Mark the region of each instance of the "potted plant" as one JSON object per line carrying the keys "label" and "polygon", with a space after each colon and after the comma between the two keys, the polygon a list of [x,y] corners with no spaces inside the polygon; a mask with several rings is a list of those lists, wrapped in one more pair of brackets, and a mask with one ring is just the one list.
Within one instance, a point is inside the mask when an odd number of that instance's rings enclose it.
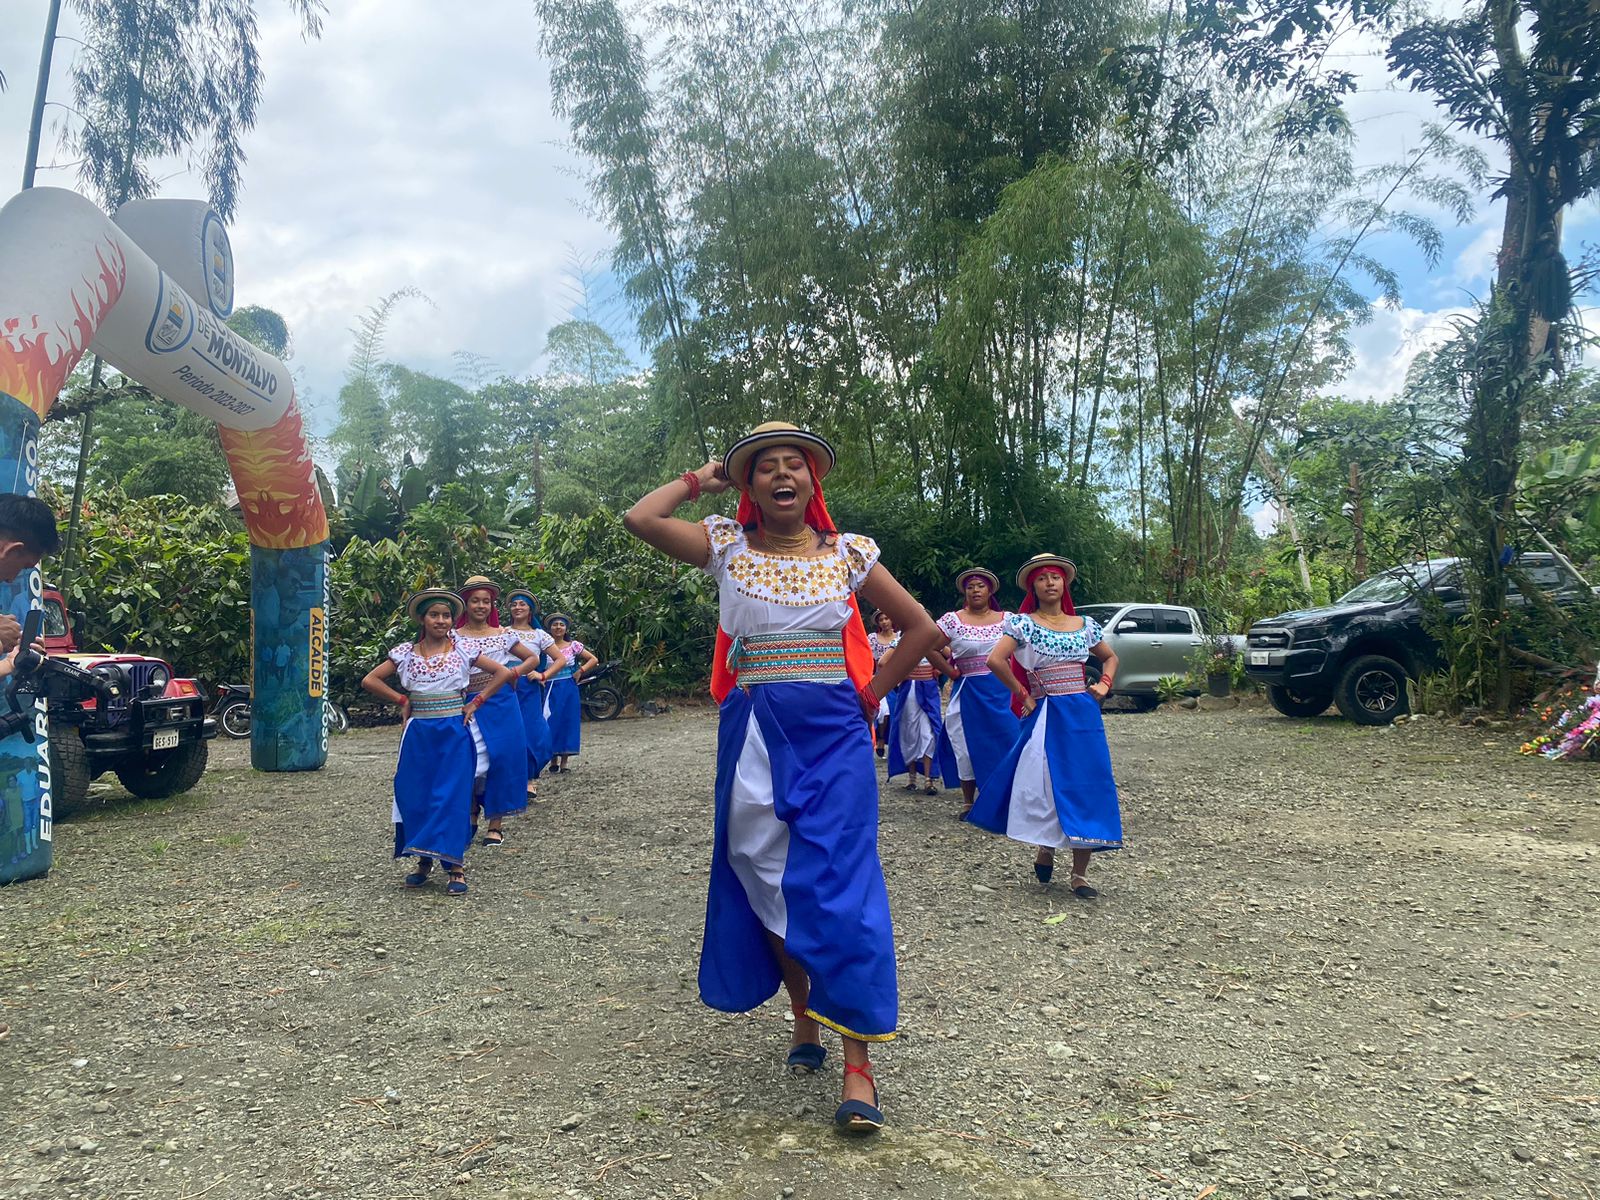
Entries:
{"label": "potted plant", "polygon": [[1222,699],[1231,695],[1233,673],[1238,654],[1233,642],[1225,636],[1211,635],[1204,639],[1191,658],[1194,676],[1205,679],[1208,695]]}

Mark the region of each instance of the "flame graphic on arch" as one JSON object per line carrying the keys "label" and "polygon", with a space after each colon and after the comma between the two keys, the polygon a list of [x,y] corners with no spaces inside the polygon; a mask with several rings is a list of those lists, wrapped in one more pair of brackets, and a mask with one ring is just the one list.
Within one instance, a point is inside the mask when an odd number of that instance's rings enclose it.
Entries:
{"label": "flame graphic on arch", "polygon": [[246,431],[217,428],[231,470],[251,544],[274,550],[312,546],[329,538],[329,525],[314,474],[314,467],[298,406],[292,400],[287,412],[272,426],[262,430]]}
{"label": "flame graphic on arch", "polygon": [[120,298],[126,281],[126,257],[116,240],[107,236],[96,249],[99,273],[85,276],[71,290],[73,316],[68,323],[45,326],[37,315],[0,317],[0,391],[15,398],[44,419],[69,374],[88,348],[104,316]]}

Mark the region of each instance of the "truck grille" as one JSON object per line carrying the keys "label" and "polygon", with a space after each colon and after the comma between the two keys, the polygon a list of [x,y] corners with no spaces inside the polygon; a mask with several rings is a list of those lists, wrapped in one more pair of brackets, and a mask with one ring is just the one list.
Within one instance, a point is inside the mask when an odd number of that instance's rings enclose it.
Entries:
{"label": "truck grille", "polygon": [[1252,629],[1248,634],[1247,643],[1250,648],[1257,649],[1285,649],[1290,645],[1291,635],[1287,630],[1277,629]]}
{"label": "truck grille", "polygon": [[158,664],[141,662],[132,664],[124,668],[128,673],[129,682],[127,694],[118,696],[105,707],[104,723],[109,726],[118,726],[127,720],[130,703],[138,696],[149,683],[152,675]]}

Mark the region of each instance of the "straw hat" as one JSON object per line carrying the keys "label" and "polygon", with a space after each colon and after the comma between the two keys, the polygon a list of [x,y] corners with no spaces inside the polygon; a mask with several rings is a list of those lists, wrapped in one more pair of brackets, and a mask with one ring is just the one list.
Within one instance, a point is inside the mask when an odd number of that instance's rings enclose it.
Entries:
{"label": "straw hat", "polygon": [[508,605],[518,599],[522,599],[532,608],[537,609],[537,598],[531,589],[523,585],[513,585],[503,595],[503,599]]}
{"label": "straw hat", "polygon": [[1064,573],[1068,586],[1075,581],[1077,574],[1077,567],[1069,558],[1049,553],[1042,553],[1033,556],[1019,568],[1015,578],[1018,587],[1026,593],[1030,589],[1029,576],[1042,567],[1055,567]]}
{"label": "straw hat", "polygon": [[565,622],[570,633],[573,623],[567,615],[558,612],[545,615],[543,622],[547,629],[557,621]]}
{"label": "straw hat", "polygon": [[408,596],[405,602],[405,611],[412,620],[420,622],[424,611],[435,602],[443,602],[449,607],[452,620],[458,618],[464,610],[464,602],[458,593],[442,588],[426,588]]}
{"label": "straw hat", "polygon": [[966,582],[975,576],[984,579],[989,583],[992,595],[999,591],[999,579],[992,571],[979,567],[970,567],[958,573],[955,581],[958,592],[964,592]]}
{"label": "straw hat", "polygon": [[482,575],[474,575],[465,580],[460,589],[460,595],[463,599],[470,593],[477,590],[488,590],[492,601],[498,599],[500,592],[500,588],[487,577]]}
{"label": "straw hat", "polygon": [[762,450],[775,446],[795,446],[809,452],[815,467],[815,480],[821,481],[835,465],[836,457],[833,447],[823,438],[784,421],[774,421],[761,424],[730,447],[723,459],[725,472],[734,486],[742,490],[747,488],[751,463]]}

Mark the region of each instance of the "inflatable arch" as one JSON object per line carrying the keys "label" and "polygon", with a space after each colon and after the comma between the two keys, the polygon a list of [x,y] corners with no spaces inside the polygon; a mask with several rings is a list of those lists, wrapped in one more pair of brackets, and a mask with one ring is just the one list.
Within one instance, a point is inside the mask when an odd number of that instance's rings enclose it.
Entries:
{"label": "inflatable arch", "polygon": [[[328,525],[289,372],[280,361],[243,340],[223,323],[233,308],[233,262],[226,231],[216,213],[202,201],[150,200],[128,203],[111,220],[91,201],[66,189],[36,188],[18,194],[0,210],[0,488],[31,495],[38,489],[38,427],[76,363],[91,351],[151,392],[216,420],[251,542],[253,673],[252,766],[265,771],[315,770],[326,762],[327,738],[321,711],[326,669],[326,570]],[[18,734],[0,745],[0,830],[20,834],[0,868],[0,881],[40,874],[50,868],[51,810],[48,758],[44,738],[31,747]],[[40,603],[41,581],[36,569],[0,587],[0,609],[21,618]]]}

